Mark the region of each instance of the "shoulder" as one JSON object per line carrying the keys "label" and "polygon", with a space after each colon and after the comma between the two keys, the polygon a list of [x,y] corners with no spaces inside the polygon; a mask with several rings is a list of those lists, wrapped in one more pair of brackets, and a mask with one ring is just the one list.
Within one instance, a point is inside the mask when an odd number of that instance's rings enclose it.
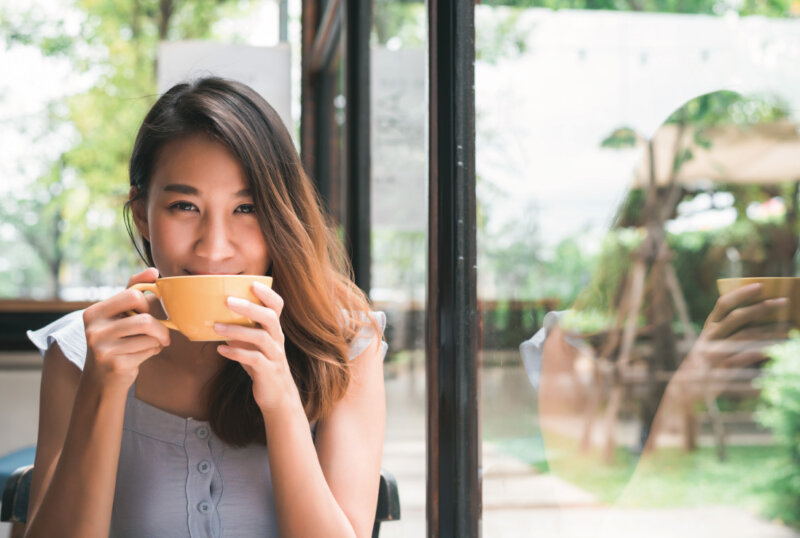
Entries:
{"label": "shoulder", "polygon": [[351,341],[348,353],[348,358],[352,360],[366,351],[376,340],[380,341],[381,349],[381,359],[385,358],[388,348],[388,344],[383,340],[383,336],[386,326],[386,316],[384,312],[380,311],[372,311],[368,312],[361,312],[354,316],[360,328]]}
{"label": "shoulder", "polygon": [[37,330],[28,330],[27,335],[30,340],[43,355],[56,343],[65,357],[82,370],[85,362],[87,349],[84,329],[83,316],[84,310],[79,310],[70,313]]}

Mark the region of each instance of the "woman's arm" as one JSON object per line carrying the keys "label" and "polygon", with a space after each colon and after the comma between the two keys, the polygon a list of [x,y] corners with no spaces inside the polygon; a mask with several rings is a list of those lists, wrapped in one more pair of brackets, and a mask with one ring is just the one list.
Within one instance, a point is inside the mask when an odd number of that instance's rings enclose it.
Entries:
{"label": "woman's arm", "polygon": [[261,326],[253,328],[218,323],[215,328],[228,342],[218,347],[220,354],[240,363],[253,380],[253,395],[264,416],[273,488],[281,535],[296,537],[346,537],[370,535],[376,509],[385,422],[385,405],[381,341],[379,335],[361,355],[351,361],[351,379],[344,398],[336,403],[331,414],[318,424],[315,447],[297,387],[292,377],[284,350],[285,339],[279,320],[284,301],[272,290],[255,282],[252,290],[264,306],[231,298],[228,302],[230,309],[257,322]]}
{"label": "woman's arm", "polygon": [[307,420],[300,405],[291,416],[282,414],[265,415],[270,462],[281,536],[370,536],[375,518],[385,425],[385,395],[380,341],[376,338],[375,342],[360,356],[351,361],[351,380],[345,396],[326,419],[319,422],[316,433],[316,450],[311,440]]}
{"label": "woman's arm", "polygon": [[54,344],[45,352],[40,387],[40,401],[38,435],[30,495],[27,521],[29,529],[52,477],[63,447],[72,409],[80,380],[81,371],[65,357],[58,344]]}
{"label": "woman's arm", "polygon": [[50,349],[46,354],[42,383],[39,436],[37,446],[26,537],[76,536],[91,537],[108,536],[121,437],[125,394],[116,394],[105,391],[84,381],[75,367],[60,352]]}
{"label": "woman's arm", "polygon": [[[92,306],[84,312],[87,341],[87,358],[82,374],[55,345],[46,352],[42,380],[39,434],[26,537],[79,536],[83,538],[107,537],[109,532],[127,391],[135,379],[139,364],[156,353],[169,342],[168,330],[147,314],[128,317],[123,315],[127,310],[148,308],[142,292],[127,290],[107,300]],[[150,271],[133,277],[146,278]]]}

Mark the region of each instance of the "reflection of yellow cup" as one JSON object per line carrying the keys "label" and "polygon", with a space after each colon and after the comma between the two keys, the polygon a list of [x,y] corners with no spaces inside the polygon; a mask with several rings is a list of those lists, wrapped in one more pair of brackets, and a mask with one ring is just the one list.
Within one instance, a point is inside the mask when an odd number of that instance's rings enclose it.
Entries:
{"label": "reflection of yellow cup", "polygon": [[800,277],[752,277],[748,278],[726,278],[717,280],[717,286],[721,296],[741,287],[757,283],[763,285],[756,301],[774,298],[786,297],[789,301],[787,306],[778,310],[772,315],[764,317],[763,322],[790,321],[795,328],[800,328]]}
{"label": "reflection of yellow cup", "polygon": [[232,296],[242,298],[261,304],[252,291],[252,283],[257,281],[271,288],[272,278],[267,276],[249,275],[193,275],[161,278],[154,283],[142,283],[134,285],[132,289],[153,293],[160,299],[169,320],[160,320],[166,327],[179,331],[192,341],[220,341],[224,339],[215,332],[213,326],[215,322],[229,323],[250,326],[255,325],[252,321],[231,311],[226,304],[227,297]]}

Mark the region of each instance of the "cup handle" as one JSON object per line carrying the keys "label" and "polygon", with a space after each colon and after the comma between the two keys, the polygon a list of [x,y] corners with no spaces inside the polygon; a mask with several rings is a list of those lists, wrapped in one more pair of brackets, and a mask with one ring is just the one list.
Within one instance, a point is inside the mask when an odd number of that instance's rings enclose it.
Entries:
{"label": "cup handle", "polygon": [[[132,286],[131,285],[131,289],[135,289],[144,292],[150,292],[156,295],[161,300],[161,295],[156,284],[152,283],[139,283]],[[169,320],[157,320],[166,327],[177,331],[180,329],[176,326],[173,322]],[[131,316],[139,314],[138,312],[131,310],[126,312],[127,315]]]}

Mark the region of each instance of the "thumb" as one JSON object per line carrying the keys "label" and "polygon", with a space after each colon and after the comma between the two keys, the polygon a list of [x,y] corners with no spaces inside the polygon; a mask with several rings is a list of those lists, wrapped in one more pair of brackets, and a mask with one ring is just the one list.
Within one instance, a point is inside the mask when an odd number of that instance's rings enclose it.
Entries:
{"label": "thumb", "polygon": [[132,276],[129,281],[127,287],[130,287],[136,284],[146,282],[155,282],[159,275],[158,271],[155,267],[151,267],[139,273]]}

